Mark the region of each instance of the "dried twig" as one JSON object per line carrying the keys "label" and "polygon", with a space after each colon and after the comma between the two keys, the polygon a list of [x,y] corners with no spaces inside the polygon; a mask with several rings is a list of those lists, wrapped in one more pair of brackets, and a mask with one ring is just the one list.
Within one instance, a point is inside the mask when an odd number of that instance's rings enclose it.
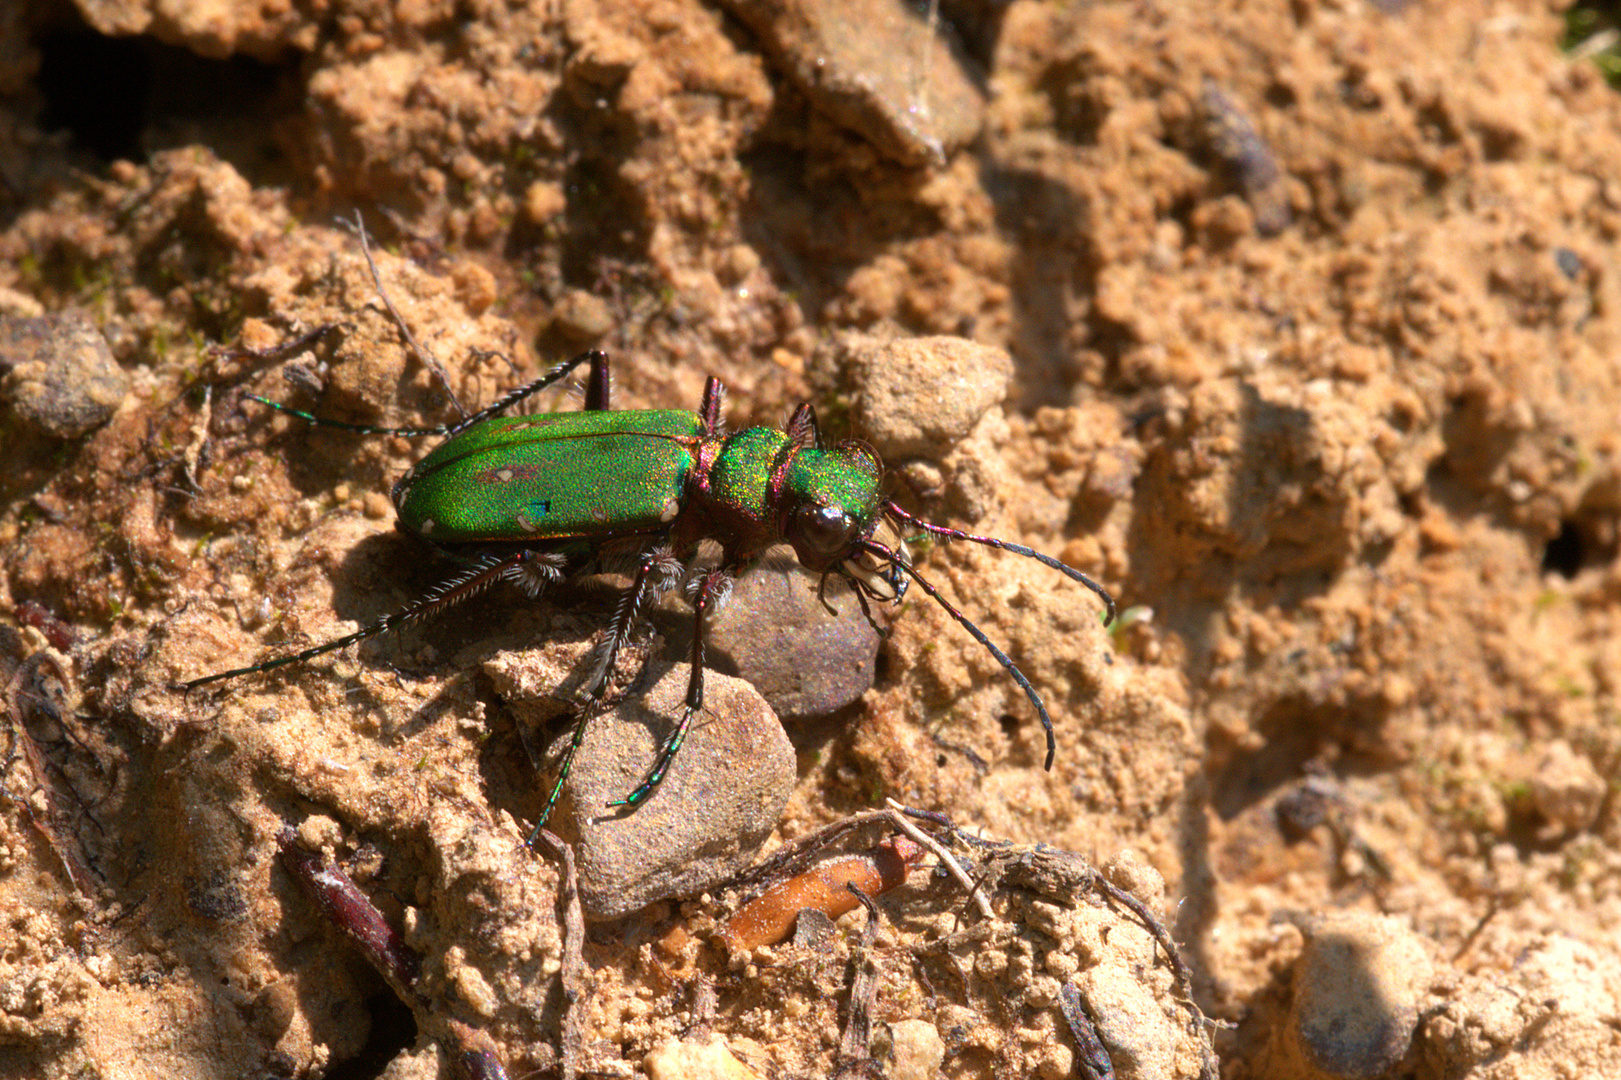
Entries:
{"label": "dried twig", "polygon": [[856,965],[851,984],[847,1016],[836,1055],[834,1074],[835,1080],[852,1075],[875,1076],[876,1063],[872,1061],[870,1054],[872,1011],[877,989],[879,972],[872,952],[881,916],[873,900],[854,885],[847,885],[847,889],[867,911],[868,919],[856,952]]}
{"label": "dried twig", "polygon": [[357,211],[351,227],[358,239],[376,290],[391,317],[420,362],[436,375],[460,419],[466,419],[467,413],[449,384],[448,378],[442,366],[418,341],[408,325],[391,301],[381,281],[379,272],[371,252],[369,241],[361,214]]}
{"label": "dried twig", "polygon": [[561,864],[563,872],[559,897],[564,932],[561,983],[565,1002],[561,1043],[562,1075],[565,1080],[576,1080],[580,1073],[586,1039],[586,998],[588,987],[583,951],[585,928],[574,854],[571,846],[547,830],[537,829],[533,839],[540,841]]}
{"label": "dried twig", "polygon": [[966,891],[975,902],[981,916],[988,919],[995,917],[983,888],[969,877],[959,861],[935,839],[929,836],[906,819],[907,808],[893,799],[886,799],[890,809],[890,820],[901,830],[940,859],[941,863]]}
{"label": "dried twig", "polygon": [[1075,1041],[1078,1053],[1075,1064],[1083,1080],[1114,1080],[1115,1075],[1109,1053],[1099,1038],[1095,1025],[1087,1012],[1078,986],[1072,982],[1063,984],[1060,990],[1060,1008]]}
{"label": "dried twig", "polygon": [[47,703],[40,688],[40,670],[47,665],[55,670],[55,678],[64,686],[68,685],[67,677],[59,662],[50,652],[41,652],[30,656],[17,665],[6,685],[4,695],[13,733],[14,756],[20,754],[44,802],[44,814],[36,813],[33,801],[28,794],[4,793],[20,806],[61,864],[72,888],[84,897],[93,896],[94,882],[82,862],[61,834],[62,815],[54,785],[51,780],[51,766],[28,727],[24,704],[37,706]]}

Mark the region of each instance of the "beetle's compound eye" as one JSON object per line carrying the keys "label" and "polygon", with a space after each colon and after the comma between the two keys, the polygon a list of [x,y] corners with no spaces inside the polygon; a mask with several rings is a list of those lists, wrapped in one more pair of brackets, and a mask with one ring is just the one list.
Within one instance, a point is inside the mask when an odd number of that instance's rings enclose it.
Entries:
{"label": "beetle's compound eye", "polygon": [[819,505],[805,505],[795,512],[796,531],[809,549],[819,555],[834,556],[843,552],[855,539],[857,528],[855,520],[843,510],[835,506]]}

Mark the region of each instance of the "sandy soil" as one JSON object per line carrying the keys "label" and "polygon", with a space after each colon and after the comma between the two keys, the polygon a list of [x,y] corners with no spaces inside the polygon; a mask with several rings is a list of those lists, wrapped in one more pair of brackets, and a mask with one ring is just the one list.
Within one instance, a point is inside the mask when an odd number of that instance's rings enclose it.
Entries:
{"label": "sandy soil", "polygon": [[[0,814],[0,1077],[472,1076],[457,1049],[485,1047],[515,1076],[1083,1076],[1087,1019],[1121,1078],[1197,1077],[1212,1044],[1224,1077],[1621,1077],[1621,726],[1621,443],[1621,283],[1610,254],[1621,230],[1621,103],[1591,61],[1561,52],[1562,14],[1537,3],[942,3],[939,24],[884,0],[227,3],[31,2],[0,16],[0,612],[8,730]],[[961,544],[922,548],[918,566],[1019,663],[1054,714],[1055,768],[1028,701],[988,655],[915,588],[882,646],[875,685],[854,703],[793,725],[775,822],[730,844],[742,863],[891,797],[1010,848],[956,847],[987,879],[976,901],[928,855],[876,903],[776,945],[729,946],[722,928],[744,896],[715,886],[578,928],[557,860],[524,844],[552,780],[530,755],[568,736],[536,672],[569,672],[604,619],[601,596],[492,594],[397,638],[184,695],[173,684],[341,635],[418,597],[446,573],[393,528],[388,486],[422,453],[414,440],[314,430],[244,399],[250,392],[360,424],[434,425],[454,407],[380,304],[354,236],[335,221],[362,212],[390,298],[462,402],[481,403],[586,345],[613,353],[617,408],[696,408],[708,374],[726,382],[731,423],[781,424],[796,401],[814,400],[827,430],[870,438],[918,513],[1052,553],[1110,587],[1125,614],[1106,631],[1093,596],[1031,560]],[[421,962],[413,982],[386,981],[295,880],[283,827],[297,849],[343,868]],[[928,335],[959,339],[881,393],[870,343]],[[1187,988],[1138,919],[1071,852],[1167,921],[1192,974]],[[652,742],[621,743],[606,718],[589,730],[581,758],[638,774]],[[585,814],[568,798],[557,827],[578,840]],[[270,348],[329,321],[343,326],[293,349]],[[667,840],[621,819],[649,856]],[[883,827],[834,845],[860,852]]]}

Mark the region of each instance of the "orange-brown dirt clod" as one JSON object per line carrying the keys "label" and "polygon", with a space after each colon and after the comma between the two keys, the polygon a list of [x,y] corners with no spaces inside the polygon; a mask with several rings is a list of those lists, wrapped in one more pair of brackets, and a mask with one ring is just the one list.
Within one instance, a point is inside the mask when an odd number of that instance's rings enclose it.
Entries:
{"label": "orange-brown dirt clod", "polygon": [[924,849],[904,836],[883,842],[864,853],[834,857],[808,871],[774,885],[739,909],[724,925],[719,936],[730,949],[741,950],[776,943],[790,934],[801,911],[816,910],[833,920],[855,908],[859,902],[850,885],[873,897],[904,883],[908,869],[923,858]]}

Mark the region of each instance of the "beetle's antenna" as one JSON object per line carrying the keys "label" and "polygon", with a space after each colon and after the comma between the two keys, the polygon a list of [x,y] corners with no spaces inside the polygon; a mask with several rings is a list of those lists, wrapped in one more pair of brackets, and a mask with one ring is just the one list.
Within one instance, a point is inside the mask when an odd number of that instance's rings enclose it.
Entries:
{"label": "beetle's antenna", "polygon": [[[1025,546],[987,536],[971,534],[961,530],[933,524],[904,511],[892,499],[884,505],[884,512],[903,522],[928,534],[951,540],[966,540],[1031,558],[1057,570],[1091,590],[1103,600],[1107,609],[1105,625],[1112,623],[1116,617],[1116,603],[1111,594],[1099,584],[1082,572],[1052,557]],[[923,584],[914,572],[913,577]]]}
{"label": "beetle's antenna", "polygon": [[868,540],[860,542],[859,547],[866,552],[900,567],[908,575],[977,641],[987,650],[1025,692],[1028,699],[1037,711],[1045,732],[1047,743],[1047,752],[1044,768],[1050,771],[1055,755],[1055,737],[1051,720],[1043,701],[1033,686],[1011,659],[974,624],[956,608],[926,579],[908,562],[899,559],[896,554],[884,545],[875,541]]}
{"label": "beetle's antenna", "polygon": [[254,394],[245,394],[244,397],[315,426],[331,428],[369,435],[389,435],[405,437],[421,437],[447,434],[453,425],[447,424],[424,428],[384,427],[344,422],[314,415]]}
{"label": "beetle's antenna", "polygon": [[[599,350],[588,350],[558,364],[530,382],[513,389],[495,402],[463,420],[424,428],[388,427],[349,423],[318,416],[257,395],[247,393],[245,397],[316,426],[345,430],[361,434],[401,436],[405,437],[452,436],[486,419],[504,412],[560,381],[581,364],[590,362],[590,384],[601,387],[602,401],[606,401],[608,373],[607,355]],[[593,390],[587,389],[587,403],[591,403]]]}
{"label": "beetle's antenna", "polygon": [[493,559],[437,586],[408,606],[368,625],[353,633],[297,653],[272,659],[255,665],[212,674],[179,684],[180,689],[187,692],[202,685],[243,675],[266,671],[316,657],[383,633],[407,623],[431,617],[452,606],[478,595],[497,581],[509,577],[521,580],[530,570],[525,564],[534,561],[537,553],[524,551],[504,559]]}

